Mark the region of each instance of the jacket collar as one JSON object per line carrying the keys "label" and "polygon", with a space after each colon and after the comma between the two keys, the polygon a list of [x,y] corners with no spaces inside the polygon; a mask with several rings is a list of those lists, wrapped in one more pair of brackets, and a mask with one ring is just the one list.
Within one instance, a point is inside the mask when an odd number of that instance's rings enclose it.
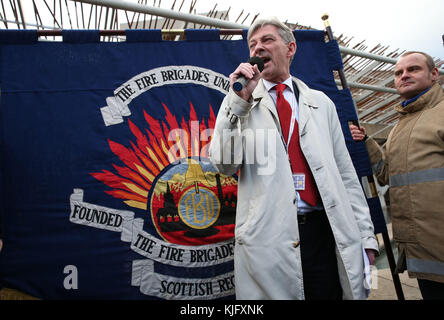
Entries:
{"label": "jacket collar", "polygon": [[443,90],[438,82],[437,82],[432,85],[429,91],[420,96],[417,100],[408,104],[407,106],[403,107],[400,105],[395,106],[395,110],[400,113],[403,114],[413,113],[421,110],[427,108],[432,108],[442,100],[444,99],[444,94]]}
{"label": "jacket collar", "polygon": [[[261,79],[252,94],[253,100],[253,109],[257,106],[259,102],[269,110],[272,114],[275,120],[275,122],[279,123],[279,117],[274,103],[272,99],[264,85],[263,81]],[[277,126],[279,129],[280,131],[280,126]]]}
{"label": "jacket collar", "polygon": [[417,100],[423,95],[430,90],[431,86],[430,88],[428,88],[420,93],[416,96],[410,99],[404,101],[403,100],[401,104],[404,108],[405,107],[409,104]]}

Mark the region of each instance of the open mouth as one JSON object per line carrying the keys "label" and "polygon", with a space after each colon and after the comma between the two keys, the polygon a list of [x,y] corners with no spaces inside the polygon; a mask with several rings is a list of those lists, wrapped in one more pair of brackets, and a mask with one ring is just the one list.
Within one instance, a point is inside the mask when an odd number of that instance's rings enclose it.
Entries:
{"label": "open mouth", "polygon": [[271,59],[268,57],[263,57],[262,59],[264,63],[264,65],[268,63],[266,62],[269,62]]}
{"label": "open mouth", "polygon": [[262,59],[264,62],[264,68],[268,65],[266,64],[272,60],[269,58],[262,58]]}

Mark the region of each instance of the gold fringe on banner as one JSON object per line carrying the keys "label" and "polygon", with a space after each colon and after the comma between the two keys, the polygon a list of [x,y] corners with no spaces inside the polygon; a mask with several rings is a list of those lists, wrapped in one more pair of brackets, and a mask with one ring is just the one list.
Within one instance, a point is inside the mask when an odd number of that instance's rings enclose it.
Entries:
{"label": "gold fringe on banner", "polygon": [[6,288],[2,288],[0,291],[0,300],[41,300],[37,298],[19,291],[14,289]]}

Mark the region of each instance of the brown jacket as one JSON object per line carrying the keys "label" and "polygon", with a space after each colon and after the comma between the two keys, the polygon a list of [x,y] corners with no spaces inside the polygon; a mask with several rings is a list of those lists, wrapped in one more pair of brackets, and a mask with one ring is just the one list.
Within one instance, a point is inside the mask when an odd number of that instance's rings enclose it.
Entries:
{"label": "brown jacket", "polygon": [[439,84],[435,83],[430,90],[414,102],[410,103],[404,108],[400,105],[394,108],[401,114],[398,124],[391,131],[386,143],[382,148],[372,139],[368,139],[366,144],[375,174],[381,184],[390,184],[390,200],[394,238],[398,245],[399,257],[397,269],[401,271],[408,270],[409,276],[435,281],[444,282],[444,93]]}

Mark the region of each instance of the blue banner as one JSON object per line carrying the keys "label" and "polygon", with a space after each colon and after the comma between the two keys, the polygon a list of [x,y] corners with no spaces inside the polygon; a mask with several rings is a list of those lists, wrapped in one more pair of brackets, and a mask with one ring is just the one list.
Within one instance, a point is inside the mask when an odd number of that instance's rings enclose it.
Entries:
{"label": "blue banner", "polygon": [[[186,41],[162,41],[160,30],[128,31],[126,42],[100,42],[99,31],[64,31],[63,42],[39,42],[35,31],[0,31],[0,76],[1,174],[0,178],[1,228],[4,247],[0,255],[0,286],[13,288],[42,299],[234,299],[233,241],[238,177],[221,175],[208,161],[208,146],[219,107],[229,87],[228,76],[240,62],[248,60],[248,49],[245,40],[220,41],[218,30],[186,30]],[[371,171],[364,145],[351,142],[347,121],[357,119],[349,91],[337,90],[332,70],[342,65],[336,42],[325,43],[322,31],[295,31],[298,48],[291,70],[293,75],[329,95],[337,105],[347,143],[359,176],[368,175]],[[370,201],[373,221],[381,221],[380,202]]]}

